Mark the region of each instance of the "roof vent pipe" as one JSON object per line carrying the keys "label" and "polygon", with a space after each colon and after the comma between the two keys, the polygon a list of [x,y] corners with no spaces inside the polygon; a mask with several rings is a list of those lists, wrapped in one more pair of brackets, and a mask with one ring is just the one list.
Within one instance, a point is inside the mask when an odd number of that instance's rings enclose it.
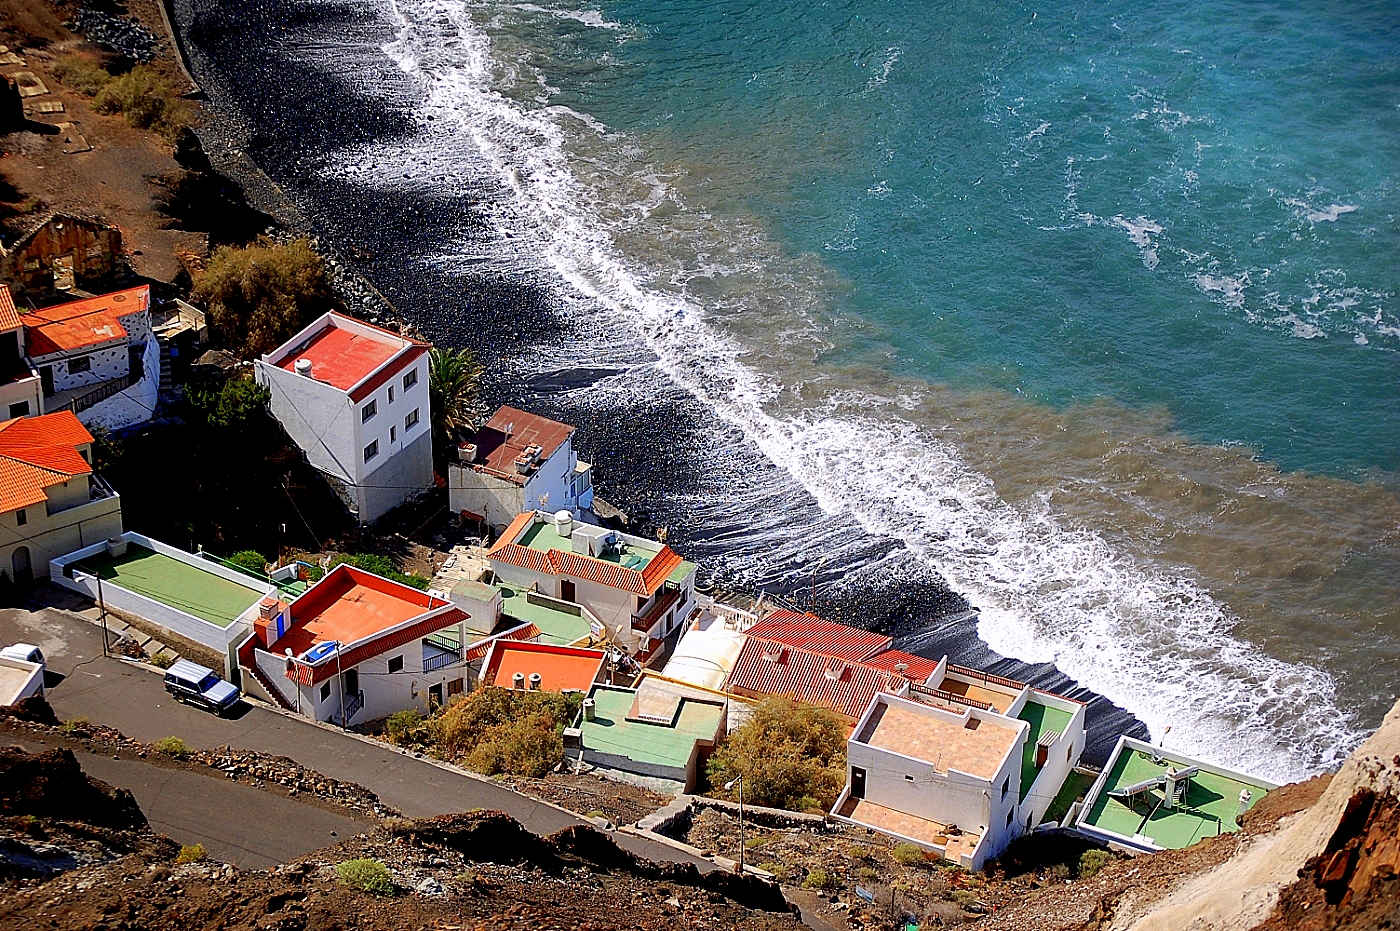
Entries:
{"label": "roof vent pipe", "polygon": [[583,717],[585,721],[594,721],[596,718],[596,704],[593,698],[588,698],[583,701]]}
{"label": "roof vent pipe", "polygon": [[294,364],[294,368],[296,373],[303,376],[310,377],[312,372],[312,360],[305,358],[299,358]]}
{"label": "roof vent pipe", "polygon": [[516,672],[513,676],[513,687],[516,689],[523,689],[525,685],[525,675],[521,672]]}
{"label": "roof vent pipe", "polygon": [[554,518],[555,529],[557,534],[562,538],[567,539],[571,537],[573,530],[573,520],[571,512],[566,509],[561,509],[555,513]]}
{"label": "roof vent pipe", "polygon": [[542,678],[539,673],[532,673],[529,677],[529,686],[531,690],[538,690],[541,688]]}

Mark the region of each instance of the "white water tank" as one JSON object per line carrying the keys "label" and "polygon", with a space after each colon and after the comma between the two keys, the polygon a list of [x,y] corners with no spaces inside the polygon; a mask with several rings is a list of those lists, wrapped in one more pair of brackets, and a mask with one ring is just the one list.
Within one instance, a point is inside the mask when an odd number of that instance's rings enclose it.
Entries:
{"label": "white water tank", "polygon": [[477,445],[473,443],[463,443],[458,446],[459,460],[464,463],[473,463],[476,461],[478,449]]}
{"label": "white water tank", "polygon": [[571,512],[565,509],[562,509],[554,513],[554,521],[556,533],[561,537],[567,539],[572,536],[573,528],[573,520]]}
{"label": "white water tank", "polygon": [[312,360],[305,358],[299,358],[294,364],[294,368],[296,373],[303,376],[310,377],[312,372]]}

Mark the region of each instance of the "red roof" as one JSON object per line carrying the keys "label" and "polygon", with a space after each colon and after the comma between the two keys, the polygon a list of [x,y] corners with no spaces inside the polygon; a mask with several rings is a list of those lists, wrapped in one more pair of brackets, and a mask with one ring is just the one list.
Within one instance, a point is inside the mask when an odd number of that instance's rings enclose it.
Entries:
{"label": "red roof", "polygon": [[92,467],[82,456],[76,447],[93,442],[93,437],[70,411],[27,418],[17,418],[0,423],[0,513],[7,513],[47,501],[46,488],[63,483],[77,476],[92,473]]}
{"label": "red roof", "polygon": [[481,678],[486,684],[513,689],[514,674],[519,673],[524,676],[527,689],[532,673],[541,676],[540,690],[555,692],[571,690],[587,692],[600,674],[606,655],[603,651],[536,643],[517,642],[512,640],[497,640],[492,648]]}
{"label": "red roof", "polygon": [[753,697],[774,695],[790,697],[797,701],[829,708],[853,722],[863,713],[877,692],[901,693],[904,689],[904,680],[870,666],[807,650],[774,640],[767,640],[750,635],[742,649],[728,680],[728,691]]}
{"label": "red roof", "polygon": [[531,641],[540,635],[539,629],[532,623],[527,623],[501,634],[495,635],[479,642],[467,649],[463,657],[463,662],[473,662],[484,658],[497,640]]}
{"label": "red roof", "polygon": [[749,636],[773,640],[814,652],[855,662],[865,660],[890,648],[893,641],[890,637],[827,621],[809,613],[800,613],[783,609],[772,612],[746,631]]}
{"label": "red roof", "polygon": [[495,545],[486,554],[490,558],[548,575],[563,576],[595,582],[642,596],[650,596],[658,590],[683,559],[668,546],[664,546],[641,571],[592,557],[554,549],[543,551],[515,543],[522,533],[533,524],[536,516],[533,512],[526,512],[516,517]]}
{"label": "red roof", "polygon": [[28,312],[20,317],[26,331],[27,350],[31,356],[41,356],[99,345],[127,337],[127,332],[119,318],[148,310],[150,303],[150,286],[144,285],[138,287]]}
{"label": "red roof", "polygon": [[486,471],[522,486],[528,476],[518,473],[514,465],[515,460],[530,446],[541,446],[540,461],[548,459],[575,431],[574,427],[534,414],[503,405],[471,440],[477,447],[478,462],[473,466],[480,471]]}
{"label": "red roof", "polygon": [[0,331],[9,331],[19,328],[22,324],[14,302],[12,294],[8,286],[0,284]]}
{"label": "red roof", "polygon": [[895,667],[899,664],[904,664],[908,667],[903,674],[904,678],[919,683],[924,683],[936,672],[939,662],[897,650],[887,650],[865,660],[865,664],[893,674],[897,674]]}
{"label": "red roof", "polygon": [[295,363],[304,359],[312,363],[310,377],[347,392],[391,359],[403,348],[402,344],[382,337],[366,335],[329,323],[299,351],[288,354],[278,366],[287,371],[295,371]]}
{"label": "red roof", "polygon": [[[401,640],[397,634],[386,637],[376,636],[450,604],[416,589],[380,577],[342,563],[290,605],[290,629],[269,647],[281,654],[289,649],[298,657],[318,643],[337,641],[345,648],[360,641],[370,640],[371,651],[360,659],[368,658],[413,639]],[[454,608],[428,620],[429,632],[457,623],[467,615]],[[349,657],[359,653],[358,648],[341,656],[341,666],[351,665]]]}

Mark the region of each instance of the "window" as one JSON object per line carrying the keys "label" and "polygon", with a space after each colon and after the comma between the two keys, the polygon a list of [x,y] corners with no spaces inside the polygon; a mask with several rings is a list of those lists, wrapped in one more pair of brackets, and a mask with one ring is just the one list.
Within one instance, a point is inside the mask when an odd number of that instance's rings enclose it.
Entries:
{"label": "window", "polygon": [[362,409],[362,423],[367,422],[377,414],[377,402],[371,399]]}
{"label": "window", "polygon": [[403,376],[403,388],[406,391],[416,384],[418,380],[418,373],[416,367],[415,369],[411,369]]}
{"label": "window", "polygon": [[912,783],[915,781],[915,776],[907,774],[903,776],[905,780]]}
{"label": "window", "polygon": [[388,673],[394,673],[401,672],[404,667],[404,658],[402,655],[393,657],[388,660]]}
{"label": "window", "polygon": [[27,515],[25,509],[21,509],[16,512],[17,524],[19,526],[23,526],[27,524]]}
{"label": "window", "polygon": [[415,408],[412,412],[405,417],[405,430],[407,431],[418,424],[419,420],[419,409]]}
{"label": "window", "polygon": [[68,370],[70,374],[90,372],[91,368],[91,359],[87,356],[72,358],[68,363]]}
{"label": "window", "polygon": [[1067,749],[1067,753],[1066,758],[1068,763],[1072,760],[1073,750],[1073,744]]}
{"label": "window", "polygon": [[391,425],[390,429],[390,433],[389,437],[391,442],[396,441],[396,426]]}
{"label": "window", "polygon": [[395,391],[394,386],[390,385],[387,390],[387,395],[388,401],[391,405],[395,398]]}
{"label": "window", "polygon": [[464,680],[460,677],[447,682],[447,693],[449,697],[462,694],[464,690]]}
{"label": "window", "polygon": [[29,400],[17,402],[9,405],[9,418],[14,418],[28,416],[31,412]]}
{"label": "window", "polygon": [[637,603],[637,610],[638,612],[642,611],[648,602],[648,598],[645,596],[638,596]]}
{"label": "window", "polygon": [[376,439],[364,448],[364,461],[368,462],[378,454],[378,443]]}
{"label": "window", "polygon": [[1005,780],[1002,789],[1001,796],[1002,800],[1005,800],[1008,794],[1009,790],[1009,775]]}
{"label": "window", "polygon": [[1009,828],[1012,822],[1013,815],[1013,811],[1008,810],[1006,821],[1006,827]]}
{"label": "window", "polygon": [[331,684],[327,682],[322,685],[320,692],[320,701],[324,702],[330,697],[331,689]]}

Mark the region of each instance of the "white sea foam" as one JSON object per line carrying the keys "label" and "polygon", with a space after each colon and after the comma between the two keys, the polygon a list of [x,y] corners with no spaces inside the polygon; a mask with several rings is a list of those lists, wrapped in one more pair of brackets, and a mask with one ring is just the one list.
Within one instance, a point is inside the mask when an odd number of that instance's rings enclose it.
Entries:
{"label": "white sea foam", "polygon": [[1045,135],[1052,123],[1042,121],[1037,127],[1029,132],[1024,138],[1025,142],[1033,139]]}
{"label": "white sea foam", "polygon": [[902,50],[897,46],[892,46],[886,49],[885,56],[878,72],[870,78],[865,87],[865,91],[868,92],[886,84],[902,54]]}
{"label": "white sea foam", "polygon": [[1331,222],[1336,222],[1340,216],[1357,211],[1359,207],[1355,205],[1347,205],[1334,203],[1325,207],[1316,207],[1299,198],[1286,198],[1281,203],[1294,209],[1295,214],[1312,223]]}
{"label": "white sea foam", "polygon": [[584,10],[552,9],[528,3],[512,4],[512,8],[524,12],[541,13],[551,15],[557,18],[575,21],[592,27],[613,30],[621,29],[623,25],[605,19],[602,13],[596,10]]}
{"label": "white sea foam", "polygon": [[[979,633],[999,652],[1031,661],[1053,661],[1068,675],[1130,709],[1160,738],[1172,724],[1167,745],[1276,778],[1293,778],[1338,761],[1358,738],[1336,705],[1332,679],[1309,665],[1280,662],[1232,635],[1235,619],[1184,573],[1131,558],[1088,530],[1066,527],[1044,502],[1014,507],[1000,498],[990,480],[967,466],[957,450],[904,417],[900,408],[914,400],[832,396],[801,411],[785,411],[776,403],[785,388],[744,363],[748,351],[711,324],[708,308],[682,288],[653,286],[656,274],[618,252],[611,218],[639,211],[611,203],[588,185],[558,113],[521,108],[493,87],[500,74],[486,35],[473,23],[469,7],[457,0],[396,0],[401,36],[385,50],[425,84],[424,114],[436,117],[414,160],[458,158],[464,171],[487,169],[511,195],[484,209],[514,232],[512,260],[534,256],[576,292],[583,307],[595,308],[588,328],[605,342],[571,347],[574,353],[609,352],[615,358],[631,327],[636,359],[652,353],[665,373],[746,437],[801,484],[829,515],[846,515],[867,533],[899,540],[980,609]],[[1249,279],[1201,276],[1197,283],[1205,291],[1239,301]],[[1141,219],[1120,223],[1143,249],[1161,228]]]}
{"label": "white sea foam", "polygon": [[1128,232],[1130,240],[1140,249],[1144,265],[1150,269],[1155,269],[1159,264],[1158,247],[1152,238],[1162,233],[1164,229],[1160,224],[1144,216],[1140,216],[1133,220],[1126,219],[1120,215],[1116,215],[1111,222]]}
{"label": "white sea foam", "polygon": [[1197,275],[1195,280],[1198,287],[1205,293],[1218,296],[1226,305],[1237,308],[1243,305],[1245,289],[1250,285],[1250,277],[1247,271],[1235,276],[1203,274]]}

